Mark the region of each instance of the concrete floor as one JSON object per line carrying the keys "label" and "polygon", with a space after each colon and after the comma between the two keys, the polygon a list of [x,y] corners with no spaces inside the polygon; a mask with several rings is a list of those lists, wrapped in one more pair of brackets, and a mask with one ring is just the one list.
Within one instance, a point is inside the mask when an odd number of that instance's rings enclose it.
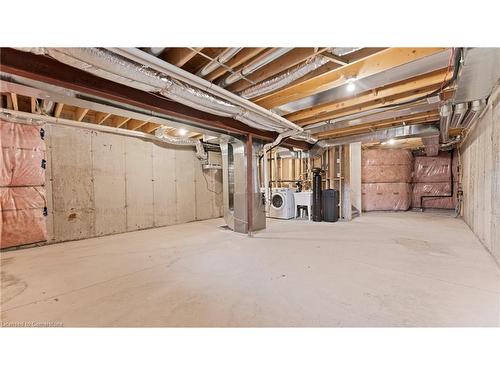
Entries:
{"label": "concrete floor", "polygon": [[405,213],[370,213],[349,223],[316,223],[300,221],[270,221],[267,230],[252,238],[220,228],[224,220],[218,219],[59,244],[1,254],[2,296],[1,317],[4,325],[16,322],[46,322],[68,326],[217,326],[364,326],[500,326],[500,277],[497,265],[462,220],[441,212]]}

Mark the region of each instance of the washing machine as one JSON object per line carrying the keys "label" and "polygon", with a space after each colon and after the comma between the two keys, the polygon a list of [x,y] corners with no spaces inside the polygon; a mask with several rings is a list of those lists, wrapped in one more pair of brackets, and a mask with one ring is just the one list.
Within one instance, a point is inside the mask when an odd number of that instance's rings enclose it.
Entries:
{"label": "washing machine", "polygon": [[273,188],[271,191],[271,200],[269,210],[269,215],[271,218],[286,219],[290,219],[294,218],[295,213],[294,196],[295,189],[287,188]]}

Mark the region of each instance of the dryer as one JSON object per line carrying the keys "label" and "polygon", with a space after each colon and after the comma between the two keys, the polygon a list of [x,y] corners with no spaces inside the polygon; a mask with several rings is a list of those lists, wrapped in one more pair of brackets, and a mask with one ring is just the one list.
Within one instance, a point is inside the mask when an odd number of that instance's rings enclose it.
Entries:
{"label": "dryer", "polygon": [[290,219],[294,218],[295,214],[295,210],[294,195],[295,189],[287,188],[273,188],[271,191],[271,200],[269,210],[269,217],[273,218],[284,219]]}

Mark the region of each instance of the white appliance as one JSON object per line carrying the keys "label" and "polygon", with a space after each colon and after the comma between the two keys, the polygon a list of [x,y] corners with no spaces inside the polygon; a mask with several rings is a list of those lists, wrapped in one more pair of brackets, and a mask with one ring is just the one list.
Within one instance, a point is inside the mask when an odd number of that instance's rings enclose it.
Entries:
{"label": "white appliance", "polygon": [[295,210],[294,195],[295,189],[287,188],[273,188],[271,191],[271,200],[269,210],[269,215],[271,218],[286,219],[291,219],[295,217]]}

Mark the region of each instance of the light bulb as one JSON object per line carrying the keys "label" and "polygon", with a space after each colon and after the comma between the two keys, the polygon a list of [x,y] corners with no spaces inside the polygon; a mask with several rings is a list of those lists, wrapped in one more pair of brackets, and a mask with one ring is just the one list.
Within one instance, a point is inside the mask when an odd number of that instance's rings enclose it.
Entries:
{"label": "light bulb", "polygon": [[394,145],[396,142],[396,140],[394,139],[389,139],[388,142],[389,145]]}
{"label": "light bulb", "polygon": [[179,128],[181,129],[178,129],[178,134],[181,136],[185,136],[187,134],[187,130],[183,128]]}
{"label": "light bulb", "polygon": [[356,78],[354,77],[350,77],[346,79],[346,83],[347,83],[346,89],[348,92],[352,92],[356,89],[356,85],[355,84]]}

